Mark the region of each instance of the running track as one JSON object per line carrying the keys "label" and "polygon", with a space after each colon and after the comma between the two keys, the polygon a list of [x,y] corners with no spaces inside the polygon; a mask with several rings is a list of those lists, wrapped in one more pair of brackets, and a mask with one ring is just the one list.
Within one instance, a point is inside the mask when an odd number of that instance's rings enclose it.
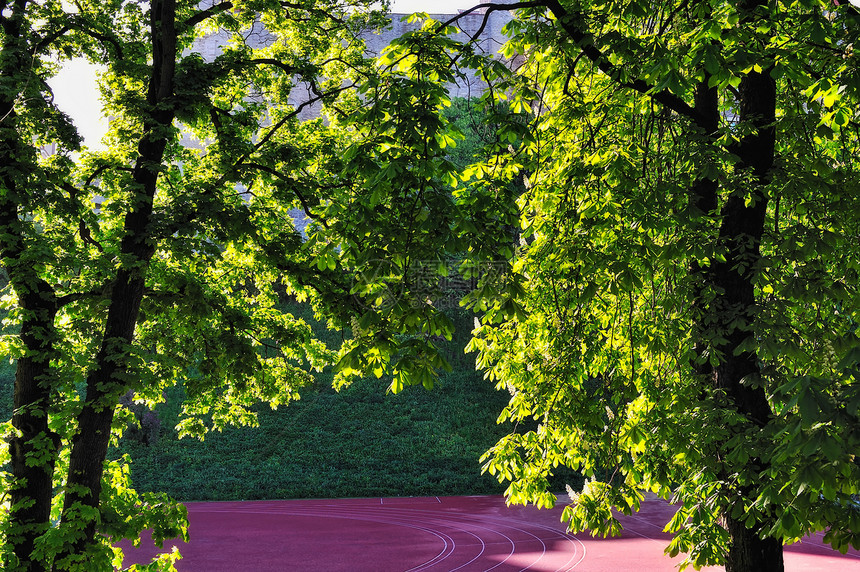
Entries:
{"label": "running track", "polygon": [[[506,507],[502,497],[422,497],[404,498],[188,503],[191,543],[178,545],[184,557],[177,566],[181,572],[288,571],[337,572],[475,572],[479,571],[590,572],[672,572],[681,558],[671,560],[662,553],[670,537],[661,530],[675,509],[660,500],[646,500],[638,514],[622,518],[625,533],[618,539],[595,539],[587,535],[567,535],[559,520],[561,508],[539,511],[531,507]],[[820,535],[786,548],[786,571],[791,572],[860,572],[860,551],[841,555],[822,543]],[[139,549],[130,549],[126,542],[126,565],[147,562],[157,551],[147,538]]]}

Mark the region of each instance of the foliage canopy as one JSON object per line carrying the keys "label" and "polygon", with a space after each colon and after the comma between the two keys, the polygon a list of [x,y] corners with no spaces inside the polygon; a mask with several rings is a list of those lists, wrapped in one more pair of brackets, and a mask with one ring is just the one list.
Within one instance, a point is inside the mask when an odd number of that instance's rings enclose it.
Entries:
{"label": "foliage canopy", "polygon": [[[109,567],[118,556],[108,542],[153,526],[157,539],[177,533],[180,508],[131,493],[121,464],[103,466],[110,435],[123,430],[118,399],[131,389],[139,399],[158,402],[166,385],[181,381],[187,392],[185,432],[204,434],[205,423],[254,423],[247,406],[258,399],[281,404],[317,369],[336,360],[334,353],[312,339],[307,325],[274,309],[279,291],[310,297],[332,326],[353,332],[337,357],[338,378],[391,374],[394,392],[412,383],[432,387],[435,369],[448,367],[433,336],[451,337],[451,323],[438,308],[436,280],[454,270],[478,285],[463,301],[481,315],[472,344],[487,375],[512,395],[501,417],[522,423],[487,454],[485,469],[508,481],[511,501],[552,504],[546,476],[560,465],[610,479],[590,481],[565,513],[574,530],[617,531],[610,509],[635,510],[646,490],[680,502],[669,552],[687,552],[689,565],[725,562],[729,570],[782,570],[782,544],[819,529],[837,549],[860,544],[858,425],[860,354],[857,329],[860,228],[857,164],[860,80],[854,48],[860,17],[853,7],[814,0],[672,1],[536,0],[482,7],[515,13],[505,54],[517,71],[450,38],[456,19],[440,25],[429,20],[394,43],[375,67],[365,59],[357,34],[380,18],[367,6],[320,2],[225,2],[201,9],[196,3],[18,2],[0,4],[0,236],[12,321],[21,331],[4,339],[17,364],[15,415],[5,429],[9,443],[8,508],[3,514],[4,564],[8,569]],[[106,107],[114,118],[106,152],[75,154],[80,143],[68,119],[53,106],[44,82],[55,59],[79,54],[110,62],[103,84]],[[491,84],[482,101],[493,136],[478,162],[462,170],[450,158],[463,132],[444,110],[451,105],[443,85],[471,67]],[[194,37],[217,30],[230,40],[212,61],[194,53]],[[298,122],[299,112],[313,102],[327,111],[327,121]],[[312,222],[303,240],[287,213],[300,207]],[[181,145],[181,131],[207,143],[205,152]]]}
{"label": "foliage canopy", "polygon": [[[465,275],[497,260],[464,302],[483,314],[471,345],[488,377],[513,395],[501,417],[527,427],[502,439],[485,457],[485,469],[510,482],[510,500],[548,506],[557,500],[547,488],[547,476],[560,465],[610,479],[589,481],[564,514],[573,529],[611,535],[620,526],[609,510],[636,511],[645,490],[675,500],[681,507],[666,528],[674,534],[668,553],[688,553],[686,565],[726,564],[728,570],[782,570],[782,545],[824,529],[827,541],[840,550],[860,546],[860,466],[857,462],[860,353],[858,334],[860,247],[858,156],[860,77],[854,50],[860,19],[855,7],[815,1],[619,2],[540,0],[510,4],[483,4],[486,11],[515,11],[504,55],[520,67],[512,74],[500,63],[480,63],[490,86],[482,101],[491,116],[503,100],[512,112],[531,111],[531,122],[499,120],[488,157],[457,174],[454,210],[455,245],[466,249]],[[423,34],[424,45],[445,47],[451,60],[469,65],[470,46],[454,46],[443,35],[456,18]],[[410,44],[401,41],[392,54],[403,54]],[[418,82],[422,73],[403,70]],[[522,193],[512,182],[525,179]]]}
{"label": "foliage canopy", "polygon": [[[4,500],[0,530],[3,570],[108,569],[121,566],[121,553],[110,545],[118,538],[137,538],[142,529],[153,528],[155,541],[186,533],[184,509],[158,494],[135,495],[123,462],[104,462],[107,448],[135,418],[118,401],[131,390],[135,400],[156,404],[168,386],[181,382],[186,394],[180,431],[202,437],[209,428],[256,423],[250,405],[262,400],[274,407],[293,399],[312,374],[333,360],[335,352],[313,338],[309,325],[276,308],[283,293],[325,300],[333,323],[343,322],[351,313],[350,280],[331,265],[332,247],[323,241],[302,241],[288,212],[335,199],[353,183],[340,175],[350,134],[334,121],[298,121],[305,108],[344,116],[356,107],[354,80],[373,72],[358,36],[384,20],[369,3],[309,2],[115,2],[0,2],[0,254],[8,280],[4,301],[10,311],[2,350],[17,361],[13,418],[2,429],[9,446],[2,451]],[[107,65],[101,79],[102,98],[111,122],[104,152],[83,151],[72,121],[54,106],[46,80],[69,57],[85,57]],[[203,58],[195,41],[207,34],[218,34],[222,46],[214,57]],[[169,566],[173,554],[153,566]]]}
{"label": "foliage canopy", "polygon": [[[492,306],[472,342],[489,377],[514,395],[502,418],[539,420],[538,429],[508,436],[487,455],[485,468],[510,481],[510,500],[551,504],[545,476],[560,464],[594,475],[608,468],[611,480],[589,483],[565,512],[573,529],[612,534],[619,526],[608,509],[635,510],[647,490],[682,504],[668,528],[674,535],[668,553],[688,553],[688,565],[725,563],[729,570],[782,570],[781,546],[815,530],[827,530],[825,539],[841,550],[860,545],[858,438],[860,351],[858,332],[860,249],[858,154],[860,77],[854,50],[860,17],[854,7],[815,2],[547,2],[517,11],[507,55],[529,54],[517,77],[498,86],[512,97],[512,107],[529,106],[536,115],[522,146],[504,155],[506,164],[526,176],[530,188],[515,199],[521,239],[510,265],[511,296]],[[474,179],[463,181],[463,198],[494,188]]]}

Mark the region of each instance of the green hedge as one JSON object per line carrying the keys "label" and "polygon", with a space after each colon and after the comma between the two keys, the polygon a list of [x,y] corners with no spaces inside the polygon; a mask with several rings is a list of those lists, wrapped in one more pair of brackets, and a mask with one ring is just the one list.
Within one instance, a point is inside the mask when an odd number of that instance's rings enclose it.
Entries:
{"label": "green hedge", "polygon": [[8,358],[3,357],[0,361],[0,420],[5,421],[11,418],[13,407],[15,372],[15,365],[8,360]]}
{"label": "green hedge", "polygon": [[[300,400],[274,411],[262,405],[257,408],[260,428],[231,428],[207,435],[205,441],[177,438],[175,429],[183,388],[171,388],[166,402],[157,408],[160,425],[156,441],[146,444],[140,438],[141,432],[128,432],[118,449],[111,451],[112,456],[129,453],[133,486],[140,492],[162,491],[180,500],[225,500],[483,494],[499,494],[506,488],[488,475],[480,475],[479,457],[510,428],[496,425],[496,418],[509,396],[497,391],[472,368],[473,357],[462,354],[473,320],[463,312],[452,315],[458,333],[445,349],[455,371],[443,375],[432,392],[414,386],[397,395],[387,394],[385,380],[364,381],[337,393],[331,387],[331,374],[318,375],[315,386],[305,389]],[[0,363],[0,419],[11,418],[15,367],[7,361]],[[329,344],[336,345],[343,333],[326,331],[314,322],[315,329]],[[582,480],[568,471],[557,479],[559,491],[566,482],[576,485]],[[312,322],[310,309],[293,303],[286,308]]]}
{"label": "green hedge", "polygon": [[132,456],[132,482],[139,491],[163,491],[181,500],[211,500],[473,494],[501,493],[504,488],[488,475],[480,475],[479,456],[505,432],[494,420],[506,400],[475,372],[455,372],[443,377],[433,392],[413,387],[396,396],[385,393],[384,382],[359,383],[338,393],[329,388],[330,379],[321,375],[316,389],[305,392],[301,400],[274,411],[259,407],[260,428],[232,428],[208,435],[204,442],[175,438],[174,419],[162,419],[162,437],[151,446],[128,440],[122,448]]}

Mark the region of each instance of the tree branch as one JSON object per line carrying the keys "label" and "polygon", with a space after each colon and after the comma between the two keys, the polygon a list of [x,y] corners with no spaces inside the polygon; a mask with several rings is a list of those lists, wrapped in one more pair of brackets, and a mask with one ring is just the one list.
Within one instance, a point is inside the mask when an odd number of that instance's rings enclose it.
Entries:
{"label": "tree branch", "polygon": [[115,38],[106,33],[101,32],[90,27],[75,15],[70,15],[65,24],[61,28],[37,41],[34,46],[34,53],[39,53],[46,49],[55,41],[70,31],[77,30],[104,44],[110,44],[115,51],[117,60],[124,60],[124,55],[121,42]]}
{"label": "tree branch", "polygon": [[[296,185],[292,190],[302,205],[302,209],[307,217],[320,223],[326,228],[328,229],[329,227],[326,221],[320,217],[314,214],[310,210],[310,206],[307,200],[298,190]],[[248,162],[241,165],[243,167],[248,167],[267,173],[285,181],[294,182],[294,181],[275,169],[258,163]]]}
{"label": "tree branch", "polygon": [[592,61],[600,70],[619,85],[636,91],[650,98],[675,112],[692,120],[700,127],[704,127],[708,119],[703,117],[690,105],[667,89],[655,91],[655,87],[640,79],[624,80],[623,70],[611,62],[607,56],[596,47],[591,34],[579,27],[575,21],[575,15],[567,11],[558,0],[534,0],[517,3],[482,3],[453,17],[440,25],[440,29],[479,9],[486,9],[486,14],[477,34],[473,35],[470,41],[474,41],[486,25],[489,14],[496,11],[513,11],[529,8],[547,8],[555,17],[558,24],[588,59]]}
{"label": "tree branch", "polygon": [[99,297],[104,295],[104,289],[85,292],[70,293],[56,298],[56,307],[59,309],[67,305],[86,298],[92,298]]}
{"label": "tree branch", "polygon": [[489,3],[485,3],[479,4],[467,10],[462,11],[448,20],[440,24],[437,30],[447,27],[462,18],[480,9],[486,9],[485,16],[478,32],[472,38],[472,42],[479,35],[486,25],[489,14],[496,11],[512,11],[529,8],[535,8],[546,7],[546,0],[534,0],[509,4]]}
{"label": "tree branch", "polygon": [[[232,166],[220,175],[203,194],[212,192],[227,181],[247,160],[255,152],[267,144],[272,137],[289,121],[300,115],[304,108],[321,101],[324,97],[336,95],[346,90],[354,88],[354,84],[343,85],[328,92],[319,94],[301,103],[272,126],[268,130],[253,147],[250,151],[246,152],[234,162]],[[197,213],[184,213],[184,215],[167,224],[162,234],[158,234],[156,238],[170,236],[197,218]]]}
{"label": "tree branch", "polygon": [[188,27],[192,27],[202,22],[211,17],[213,17],[230,9],[233,7],[233,3],[229,1],[225,1],[198,12],[193,15],[184,21],[183,24]]}
{"label": "tree branch", "polygon": [[265,64],[274,66],[279,68],[283,71],[287,73],[297,73],[301,71],[301,69],[287,64],[279,60],[271,58],[256,58],[256,59],[247,60],[246,64]]}
{"label": "tree branch", "polygon": [[290,8],[317,14],[333,21],[343,26],[345,22],[342,18],[338,18],[330,12],[325,10],[309,8],[305,5],[297,3],[285,1],[281,1],[280,6],[284,8]]}
{"label": "tree branch", "polygon": [[55,32],[43,38],[36,43],[34,47],[34,53],[40,53],[47,47],[57,39],[62,36],[71,29],[71,25],[67,25],[62,27]]}
{"label": "tree branch", "polygon": [[[104,252],[104,249],[100,243],[93,238],[90,230],[83,217],[79,217],[79,234],[83,242],[95,246],[100,252]],[[74,201],[78,200],[79,189],[75,187],[67,182],[63,182],[60,186],[69,193],[71,199]]]}
{"label": "tree branch", "polygon": [[687,117],[703,128],[707,125],[707,118],[703,117],[685,101],[667,89],[656,91],[653,86],[638,78],[631,81],[623,79],[623,71],[609,60],[607,56],[596,47],[591,34],[578,27],[575,22],[575,15],[567,11],[558,0],[544,0],[548,9],[556,18],[560,26],[591,61],[606,75],[621,86],[629,88],[649,97],[680,115]]}
{"label": "tree branch", "polygon": [[133,172],[133,169],[129,167],[118,166],[114,166],[107,164],[103,164],[94,170],[86,180],[84,184],[85,188],[86,187],[90,186],[95,179],[103,172],[108,169],[112,167],[115,169],[120,171]]}

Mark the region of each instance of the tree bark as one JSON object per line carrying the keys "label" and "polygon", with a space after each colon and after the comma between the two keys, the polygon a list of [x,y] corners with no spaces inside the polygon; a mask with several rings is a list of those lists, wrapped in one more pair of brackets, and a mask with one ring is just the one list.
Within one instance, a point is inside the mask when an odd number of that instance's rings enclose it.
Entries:
{"label": "tree bark", "polygon": [[[721,208],[717,246],[725,248],[726,260],[704,268],[694,261],[690,272],[697,274],[719,294],[706,308],[702,295],[705,289],[695,290],[693,304],[699,308],[697,326],[704,340],[715,333],[727,340],[714,348],[720,355],[720,363],[714,367],[704,364],[695,366],[698,373],[710,378],[713,387],[724,394],[733,408],[747,419],[741,431],[753,426],[762,429],[771,418],[772,412],[763,387],[744,382],[761,373],[755,352],[737,350],[747,337],[753,334],[756,301],[754,283],[769,198],[765,189],[774,166],[776,135],[774,127],[776,103],[776,85],[768,70],[750,73],[742,78],[738,93],[738,119],[742,125],[753,125],[754,131],[740,140],[730,151],[740,159],[736,167],[738,174],[749,176],[749,189],[731,189]],[[725,563],[727,572],[784,572],[782,538],[761,538],[759,533],[771,523],[758,522],[747,528],[745,514],[736,519],[731,517],[733,504],[747,500],[745,496],[755,494],[751,487],[725,491],[733,501],[724,510],[723,517],[730,541]],[[705,121],[698,121],[698,127],[709,135],[715,133],[719,118],[718,95],[715,89],[707,87],[709,78],[707,74],[696,91],[695,110]],[[694,183],[691,193],[691,203],[700,214],[713,213],[719,206],[719,183],[708,179],[700,179]],[[758,2],[751,0],[740,8],[750,20]],[[744,470],[748,467],[727,467],[721,478],[726,482],[734,469]],[[761,459],[749,459],[749,466],[763,466]]]}
{"label": "tree bark", "polygon": [[[19,295],[19,304],[29,316],[25,318],[20,337],[29,354],[18,359],[15,383],[13,425],[18,432],[9,442],[11,458],[13,485],[10,491],[10,541],[17,563],[9,563],[13,570],[35,571],[45,569],[43,564],[32,558],[36,540],[48,529],[53,492],[53,478],[60,437],[49,428],[49,409],[53,384],[50,360],[53,353],[53,326],[56,309],[51,303],[53,292],[40,281],[36,289]],[[28,457],[40,457],[41,463],[28,464]]]}
{"label": "tree bark", "polygon": [[[753,331],[756,304],[754,284],[769,197],[765,189],[774,165],[776,86],[768,71],[749,73],[740,84],[739,118],[741,122],[755,126],[754,132],[742,139],[732,150],[739,158],[738,171],[752,176],[752,187],[747,189],[748,199],[734,191],[726,200],[721,211],[720,243],[726,247],[726,260],[712,267],[713,283],[720,294],[709,310],[713,327],[722,332],[727,341],[716,348],[722,355],[722,361],[713,370],[714,385],[728,396],[735,409],[747,419],[749,424],[763,429],[773,415],[763,387],[746,383],[744,379],[761,373],[755,351],[738,351],[739,346]],[[731,540],[725,567],[730,572],[780,572],[784,570],[781,538],[760,538],[759,532],[771,523],[759,522],[747,529],[743,515],[738,520],[731,517],[731,507],[727,507],[725,516],[726,524]],[[749,465],[764,465],[760,459],[750,459]],[[731,492],[743,497],[747,490]]]}
{"label": "tree bark", "polygon": [[26,230],[19,214],[19,206],[27,203],[26,193],[34,160],[33,154],[21,140],[16,124],[15,100],[28,81],[30,52],[25,17],[27,0],[19,0],[11,6],[9,14],[2,17],[4,40],[0,53],[2,92],[5,96],[0,98],[0,187],[0,256],[23,314],[20,338],[26,353],[17,360],[14,393],[14,409],[12,424],[17,433],[8,443],[11,460],[12,485],[9,492],[10,510],[7,540],[14,560],[4,563],[8,570],[33,572],[45,569],[45,565],[32,558],[37,539],[48,529],[53,491],[53,475],[60,439],[49,427],[49,410],[53,385],[52,359],[56,337],[54,322],[58,308],[56,294],[51,286],[39,276],[31,261],[26,260]]}
{"label": "tree bark", "polygon": [[783,553],[783,547],[781,539],[769,537],[763,539],[759,537],[757,531],[746,527],[743,518],[736,520],[727,515],[726,526],[732,540],[730,545],[725,564],[726,572],[784,572]]}
{"label": "tree bark", "polygon": [[129,389],[127,364],[128,347],[132,342],[143,296],[148,266],[155,250],[151,229],[153,206],[159,171],[175,114],[169,101],[172,97],[176,55],[175,0],[161,0],[152,3],[151,28],[153,47],[153,62],[147,97],[151,112],[144,125],[144,133],[138,146],[138,157],[132,174],[133,184],[141,190],[126,216],[121,251],[125,262],[118,272],[112,288],[103,341],[87,381],[86,401],[78,419],[78,430],[73,440],[67,487],[62,516],[63,522],[82,521],[77,537],[57,557],[56,569],[66,569],[85,559],[87,547],[95,542],[101,482],[114,414],[120,397]]}

